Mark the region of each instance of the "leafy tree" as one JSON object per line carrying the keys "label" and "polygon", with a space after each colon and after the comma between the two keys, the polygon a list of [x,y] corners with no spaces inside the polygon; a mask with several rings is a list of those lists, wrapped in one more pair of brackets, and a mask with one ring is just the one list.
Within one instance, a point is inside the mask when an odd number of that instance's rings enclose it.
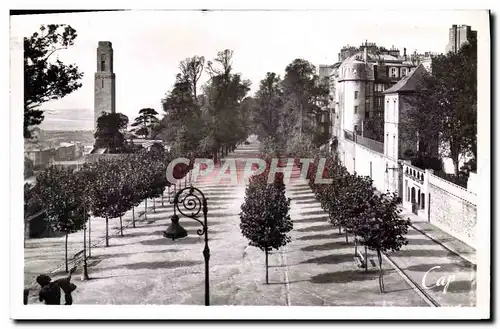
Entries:
{"label": "leafy tree", "polygon": [[124,137],[124,133],[128,125],[128,117],[121,113],[109,113],[103,112],[101,116],[98,118],[97,129],[94,135],[95,139],[94,148],[108,148],[110,153],[120,153],[125,151],[126,146],[126,142]]}
{"label": "leafy tree", "polygon": [[82,183],[71,169],[61,168],[51,166],[37,176],[37,189],[40,198],[46,210],[47,216],[52,229],[65,234],[65,260],[66,272],[68,272],[68,251],[67,247],[68,241],[68,234],[75,232],[83,228],[88,217],[83,214],[81,210],[83,202],[83,196],[81,188]]}
{"label": "leafy tree", "polygon": [[134,127],[134,131],[136,135],[142,136],[147,139],[154,124],[158,122],[158,119],[155,117],[158,115],[157,111],[151,108],[144,108],[139,111],[139,115],[131,126]]}
{"label": "leafy tree", "polygon": [[382,253],[389,251],[398,251],[402,246],[407,245],[408,242],[405,236],[408,232],[410,221],[400,217],[401,210],[397,206],[401,203],[401,199],[395,194],[387,193],[380,195],[373,195],[370,199],[366,199],[363,212],[359,215],[356,229],[355,230],[356,235],[360,237],[360,242],[371,250],[376,251],[379,263],[379,283],[381,294],[384,290],[382,264]]}
{"label": "leafy tree", "polygon": [[[78,173],[80,181],[82,182],[82,188],[84,206],[86,212],[91,212],[93,208],[94,196],[94,185],[96,181],[98,167],[99,163],[93,163],[89,162],[83,164],[83,166]],[[92,246],[91,233],[91,216],[89,216],[88,221],[88,241],[89,258],[91,255]]]}
{"label": "leafy tree", "polygon": [[268,136],[262,140],[259,151],[261,155],[267,157],[271,157],[275,156],[278,157],[282,154],[284,153],[284,146],[280,143],[274,138],[270,136]]}
{"label": "leafy tree", "polygon": [[186,156],[186,154],[195,152],[199,148],[199,144],[204,135],[204,126],[201,116],[200,107],[197,102],[192,87],[192,82],[182,75],[178,73],[176,82],[172,90],[162,102],[163,110],[165,111],[165,115],[161,122],[162,130],[160,135],[162,139],[168,142],[178,155]]}
{"label": "leafy tree", "polygon": [[213,62],[209,61],[207,67],[210,79],[204,87],[205,100],[204,103],[204,110],[207,116],[205,134],[207,141],[203,144],[208,145],[213,145],[212,153],[216,162],[217,160],[217,155],[221,149],[221,157],[231,147],[245,139],[247,133],[244,129],[245,125],[242,121],[242,101],[246,96],[250,89],[250,81],[242,79],[241,75],[233,73],[232,64],[233,52],[227,49],[219,52]]}
{"label": "leafy tree", "polygon": [[80,73],[77,66],[73,64],[67,65],[58,59],[52,60],[51,56],[58,51],[72,46],[77,35],[75,29],[68,25],[61,25],[51,24],[49,25],[41,25],[40,29],[28,38],[24,37],[24,138],[31,138],[31,133],[29,129],[31,126],[40,124],[44,118],[44,112],[40,107],[43,103],[62,98],[81,87],[80,79],[84,76]]}
{"label": "leafy tree", "polygon": [[[169,161],[169,157],[163,148],[153,147],[147,152],[144,152],[149,165],[146,171],[147,177],[146,177],[148,184],[145,191],[146,195],[146,199],[149,198],[153,199],[154,203],[156,198],[162,196],[164,192],[166,187],[170,185],[170,182],[167,180],[166,173]],[[155,211],[155,203],[153,204],[153,211]]]}
{"label": "leafy tree", "polygon": [[[40,198],[39,197],[39,193],[37,193],[37,187],[29,184],[25,182],[24,187],[24,237],[26,237],[26,233],[28,224],[28,218],[33,215],[34,215],[43,209]],[[24,240],[25,243],[25,238]]]}
{"label": "leafy tree", "polygon": [[105,218],[106,222],[106,247],[109,247],[109,219],[120,217],[126,212],[122,204],[122,190],[126,180],[125,172],[118,161],[114,160],[102,160],[98,162],[94,183],[92,186],[92,211],[95,216]]}
{"label": "leafy tree", "polygon": [[384,117],[376,114],[377,115],[375,115],[364,120],[363,131],[364,136],[371,139],[381,142],[384,142]]}
{"label": "leafy tree", "polygon": [[327,85],[320,82],[320,78],[316,73],[316,69],[314,65],[303,59],[296,59],[285,68],[286,73],[282,83],[284,111],[281,121],[281,127],[280,132],[286,140],[292,141],[295,139],[303,140],[303,136],[312,141],[316,140],[316,134],[318,134],[316,116],[327,103],[329,92]]}
{"label": "leafy tree", "polygon": [[256,102],[255,119],[255,123],[257,126],[259,136],[263,138],[270,137],[276,140],[278,140],[280,136],[278,130],[283,109],[283,95],[281,87],[281,79],[275,72],[267,72],[265,78],[260,81],[259,89],[256,93],[255,98]]}
{"label": "leafy tree", "polygon": [[130,202],[130,207],[132,210],[132,225],[134,229],[136,227],[135,216],[135,207],[139,206],[144,198],[144,192],[145,188],[144,183],[144,169],[142,166],[146,163],[139,160],[140,155],[135,154],[131,154],[126,157],[122,163],[126,178],[127,184],[122,191],[122,196]]}
{"label": "leafy tree", "polygon": [[184,79],[189,85],[193,95],[194,100],[197,101],[197,96],[198,82],[203,72],[205,62],[205,58],[202,56],[195,56],[184,59],[180,64],[179,67],[181,71],[182,75]]}
{"label": "leafy tree", "polygon": [[345,230],[346,244],[348,241],[348,233],[351,232],[355,233],[355,230],[358,224],[358,216],[364,211],[365,205],[364,201],[370,199],[374,194],[376,189],[373,187],[371,178],[367,176],[358,176],[355,172],[352,176],[351,174],[346,175],[342,181],[342,192],[336,195],[335,207],[338,212],[337,215],[337,219],[339,223]]}
{"label": "leafy tree", "polygon": [[283,174],[276,175],[273,184],[267,184],[267,175],[263,174],[251,177],[250,183],[246,189],[245,201],[241,208],[240,218],[241,220],[240,226],[243,236],[250,240],[250,245],[257,247],[265,252],[266,262],[266,283],[269,284],[268,273],[268,253],[273,249],[278,249],[291,241],[291,237],[286,234],[293,229],[293,224],[289,215],[290,205],[290,199],[285,197],[285,186],[283,182]]}
{"label": "leafy tree", "polygon": [[432,67],[432,73],[423,74],[421,81],[417,86],[414,96],[409,99],[411,106],[407,113],[406,130],[414,135],[418,134],[422,147],[432,145],[439,139],[441,155],[453,159],[456,175],[459,171],[460,156],[471,155],[477,159],[477,41],[473,39],[467,43],[456,53],[451,52],[445,55],[440,55],[433,58]]}

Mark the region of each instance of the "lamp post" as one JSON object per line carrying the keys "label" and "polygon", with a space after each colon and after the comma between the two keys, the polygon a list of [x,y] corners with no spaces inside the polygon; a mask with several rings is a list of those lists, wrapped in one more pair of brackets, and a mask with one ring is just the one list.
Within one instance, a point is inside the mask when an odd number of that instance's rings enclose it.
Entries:
{"label": "lamp post", "polygon": [[[179,224],[179,217],[176,212],[178,212],[184,216],[195,220],[201,225],[201,229],[197,229],[197,234],[204,237],[205,247],[204,245],[203,253],[205,264],[205,306],[209,306],[209,264],[210,252],[208,244],[207,205],[207,200],[202,192],[195,187],[189,186],[179,190],[176,194],[173,201],[174,209],[174,213],[171,218],[171,225],[163,232],[163,236],[173,240],[183,238],[188,235],[187,231]],[[199,219],[200,215],[202,211],[203,221]]]}

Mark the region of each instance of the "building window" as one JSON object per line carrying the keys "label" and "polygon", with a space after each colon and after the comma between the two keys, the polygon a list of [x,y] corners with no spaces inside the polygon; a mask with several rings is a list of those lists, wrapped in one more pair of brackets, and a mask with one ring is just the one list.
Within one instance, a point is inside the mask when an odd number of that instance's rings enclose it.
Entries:
{"label": "building window", "polygon": [[367,118],[367,120],[370,116],[370,112],[369,111],[365,111],[365,118]]}
{"label": "building window", "polygon": [[354,99],[358,99],[358,93],[360,92],[356,91],[354,93]]}
{"label": "building window", "polygon": [[426,194],[422,193],[421,198],[421,209],[425,209],[425,195]]}
{"label": "building window", "polygon": [[386,137],[386,139],[384,144],[385,146],[385,154],[389,153],[388,152],[388,148],[389,138],[388,139],[389,134],[387,132]]}
{"label": "building window", "polygon": [[407,68],[401,68],[401,76],[404,77],[407,75]]}
{"label": "building window", "polygon": [[394,77],[392,78],[396,77],[397,68],[393,67],[390,69],[391,75],[391,77]]}
{"label": "building window", "polygon": [[354,113],[357,114],[358,110],[358,106],[355,106],[354,109]]}
{"label": "building window", "polygon": [[104,88],[104,81],[105,80],[101,79],[101,88]]}
{"label": "building window", "polygon": [[396,149],[395,135],[393,135],[393,158],[397,158]]}

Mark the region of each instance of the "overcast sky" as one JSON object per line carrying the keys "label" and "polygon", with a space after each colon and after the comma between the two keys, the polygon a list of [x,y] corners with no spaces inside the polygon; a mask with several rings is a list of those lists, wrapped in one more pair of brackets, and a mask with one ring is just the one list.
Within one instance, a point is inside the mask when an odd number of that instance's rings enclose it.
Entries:
{"label": "overcast sky", "polygon": [[[287,64],[296,58],[304,58],[315,64],[332,64],[337,61],[339,50],[347,44],[358,46],[366,40],[388,48],[393,45],[402,51],[405,46],[408,53],[416,51],[444,52],[448,39],[448,30],[452,24],[467,24],[478,30],[479,39],[487,16],[482,11],[351,11],[273,11],[263,12],[253,11],[227,12],[134,11],[22,16],[11,16],[11,36],[15,39],[30,35],[38,29],[41,24],[69,24],[77,30],[78,36],[72,48],[59,52],[59,58],[66,63],[76,63],[84,75],[82,88],[63,99],[44,104],[44,108],[53,110],[57,113],[73,110],[69,116],[83,120],[92,116],[94,103],[94,75],[96,68],[96,50],[98,41],[111,41],[114,49],[114,71],[116,75],[116,110],[127,115],[132,121],[142,107],[151,107],[161,112],[160,101],[173,85],[180,61],[189,56],[200,55],[209,60],[213,59],[218,51],[228,48],[234,51],[233,69],[252,81],[252,93],[256,90],[260,81],[269,70],[282,75]],[[51,116],[47,115],[46,120],[51,121]],[[80,109],[78,114],[73,109]]]}

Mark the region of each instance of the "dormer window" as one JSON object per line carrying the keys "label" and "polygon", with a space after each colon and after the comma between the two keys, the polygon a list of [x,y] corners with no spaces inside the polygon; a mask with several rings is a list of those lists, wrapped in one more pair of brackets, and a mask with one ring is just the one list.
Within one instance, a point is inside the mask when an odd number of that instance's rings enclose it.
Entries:
{"label": "dormer window", "polygon": [[397,69],[394,67],[393,67],[389,70],[391,70],[391,77],[395,78],[396,76]]}
{"label": "dormer window", "polygon": [[404,77],[407,75],[407,68],[401,68],[401,76]]}

